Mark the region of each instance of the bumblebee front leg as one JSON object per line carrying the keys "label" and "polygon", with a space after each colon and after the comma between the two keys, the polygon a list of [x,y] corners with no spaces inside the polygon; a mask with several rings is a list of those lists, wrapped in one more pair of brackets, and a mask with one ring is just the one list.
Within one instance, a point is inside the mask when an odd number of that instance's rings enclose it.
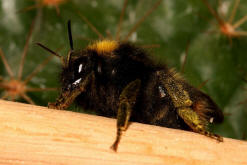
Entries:
{"label": "bumblebee front leg", "polygon": [[125,87],[120,95],[118,112],[117,113],[117,133],[115,141],[111,147],[114,151],[117,151],[118,144],[119,144],[122,133],[124,131],[127,129],[129,121],[134,104],[135,106],[137,95],[138,93],[141,85],[141,81],[138,79],[134,81],[133,81],[130,83]]}
{"label": "bumblebee front leg", "polygon": [[76,97],[84,91],[85,91],[86,86],[90,83],[89,82],[95,81],[94,80],[95,77],[93,72],[91,72],[83,81],[78,84],[77,88],[76,88],[72,90],[65,91],[61,91],[61,94],[59,98],[58,97],[55,103],[48,103],[48,108],[57,109],[65,109],[73,102]]}
{"label": "bumblebee front leg", "polygon": [[212,133],[207,130],[208,121],[205,120],[200,118],[196,112],[189,108],[178,108],[177,112],[178,112],[179,115],[190,128],[195,132],[202,134],[211,138],[213,138],[220,142],[223,142],[223,138],[220,136],[216,134]]}

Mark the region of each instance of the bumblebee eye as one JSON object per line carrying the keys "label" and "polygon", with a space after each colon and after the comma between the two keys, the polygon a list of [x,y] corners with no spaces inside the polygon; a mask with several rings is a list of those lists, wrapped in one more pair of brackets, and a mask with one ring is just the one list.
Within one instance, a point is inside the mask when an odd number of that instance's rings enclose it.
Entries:
{"label": "bumblebee eye", "polygon": [[82,70],[83,64],[80,64],[78,69],[78,73],[80,73]]}
{"label": "bumblebee eye", "polygon": [[77,79],[77,80],[73,82],[73,85],[76,85],[80,83],[81,82],[81,78]]}
{"label": "bumblebee eye", "polygon": [[160,86],[157,88],[159,89],[160,97],[162,98],[166,96],[165,90],[164,87]]}

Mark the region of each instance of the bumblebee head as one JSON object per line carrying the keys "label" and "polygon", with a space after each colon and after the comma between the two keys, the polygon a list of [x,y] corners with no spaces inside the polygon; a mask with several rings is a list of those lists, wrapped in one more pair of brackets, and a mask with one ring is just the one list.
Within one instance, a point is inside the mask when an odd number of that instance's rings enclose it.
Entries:
{"label": "bumblebee head", "polygon": [[62,90],[65,91],[70,90],[76,88],[81,81],[83,81],[83,77],[87,75],[92,69],[94,61],[92,58],[93,58],[93,54],[89,54],[89,52],[84,50],[80,51],[75,51],[73,46],[73,42],[71,30],[71,22],[69,19],[68,24],[68,35],[70,47],[70,49],[66,58],[53,51],[40,43],[36,44],[46,50],[60,59],[62,64],[62,70],[60,79],[62,86]]}
{"label": "bumblebee head", "polygon": [[62,66],[62,70],[60,79],[63,91],[72,90],[76,88],[84,79],[87,75],[93,71],[99,72],[101,70],[101,66],[99,64],[98,60],[102,58],[108,58],[108,57],[112,58],[116,57],[114,54],[114,50],[115,50],[119,47],[119,43],[117,41],[107,40],[103,40],[94,42],[86,47],[85,49],[77,51],[78,50],[74,50],[71,29],[71,23],[72,22],[68,21],[68,35],[70,47],[68,54],[64,59],[64,57],[59,55],[45,46],[39,43],[36,43],[40,46],[51,53],[52,54],[56,56],[61,60]]}
{"label": "bumblebee head", "polygon": [[70,53],[70,57],[65,62],[66,65],[63,66],[62,69],[61,77],[60,78],[62,86],[62,90],[64,91],[68,90],[72,90],[78,87],[78,86],[86,77],[89,74],[93,71],[94,71],[97,66],[97,61],[96,54],[92,52],[85,50],[81,50],[83,51],[73,51]]}

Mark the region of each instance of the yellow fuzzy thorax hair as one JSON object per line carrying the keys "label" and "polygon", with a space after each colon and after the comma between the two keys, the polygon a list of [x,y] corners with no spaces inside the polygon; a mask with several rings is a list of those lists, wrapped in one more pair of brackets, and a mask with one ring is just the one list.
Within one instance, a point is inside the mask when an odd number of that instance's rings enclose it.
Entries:
{"label": "yellow fuzzy thorax hair", "polygon": [[95,50],[98,54],[101,54],[110,53],[115,50],[118,46],[119,45],[118,42],[111,40],[101,40],[103,41],[98,41],[88,46],[87,48],[91,50]]}

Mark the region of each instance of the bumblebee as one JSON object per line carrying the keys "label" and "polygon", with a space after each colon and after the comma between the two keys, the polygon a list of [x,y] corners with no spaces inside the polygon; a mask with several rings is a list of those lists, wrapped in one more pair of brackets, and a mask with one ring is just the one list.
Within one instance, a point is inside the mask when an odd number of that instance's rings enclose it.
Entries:
{"label": "bumblebee", "polygon": [[66,109],[74,101],[84,109],[95,112],[99,115],[117,118],[117,132],[116,139],[111,148],[116,152],[121,138],[122,132],[126,130],[130,122],[137,122],[191,131],[196,132],[215,139],[220,142],[224,141],[222,137],[209,131],[207,126],[211,123],[219,123],[223,121],[223,113],[213,100],[203,92],[190,85],[180,76],[174,70],[170,69],[164,64],[157,64],[149,55],[145,50],[129,42],[119,42],[112,40],[100,40],[88,45],[85,49],[79,50],[74,50],[71,32],[70,20],[68,26],[69,39],[71,49],[66,58],[64,58],[38,42],[38,45],[60,58],[62,62],[61,81],[62,86],[60,95],[54,103],[49,103],[47,107],[57,109]]}

